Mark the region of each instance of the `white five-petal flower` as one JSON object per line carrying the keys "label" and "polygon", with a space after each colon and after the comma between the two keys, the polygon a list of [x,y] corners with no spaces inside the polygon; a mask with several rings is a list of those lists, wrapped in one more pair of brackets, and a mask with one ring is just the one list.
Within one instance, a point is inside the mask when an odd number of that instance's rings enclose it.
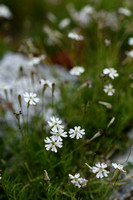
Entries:
{"label": "white five-petal flower", "polygon": [[37,98],[37,94],[30,92],[31,93],[26,92],[23,94],[25,102],[30,104],[31,105],[35,105],[39,102],[39,98]]}
{"label": "white five-petal flower", "polygon": [[50,88],[52,88],[52,82],[51,82],[48,80],[40,79],[40,83],[42,86],[46,85]]}
{"label": "white five-petal flower", "polygon": [[119,170],[123,172],[127,172],[124,170],[123,169],[124,166],[122,164],[112,163],[112,165],[114,168]]}
{"label": "white five-petal flower", "polygon": [[96,173],[96,177],[99,178],[107,177],[109,173],[110,172],[104,169],[107,168],[107,164],[98,162],[98,163],[95,164],[95,166],[91,167],[92,172],[95,173]]}
{"label": "white five-petal flower", "polygon": [[67,132],[66,132],[61,128],[53,127],[51,132],[50,133],[56,137],[57,141],[62,141],[62,137],[67,137]]}
{"label": "white five-petal flower", "polygon": [[76,137],[76,139],[82,138],[85,133],[85,129],[81,129],[81,128],[82,127],[78,126],[79,127],[75,126],[74,129],[71,129],[69,130],[70,138],[72,138]]}
{"label": "white five-petal flower", "polygon": [[118,71],[113,68],[106,68],[103,70],[103,74],[106,75],[108,74],[111,79],[114,79],[114,77],[118,77],[120,75],[116,72]]}
{"label": "white five-petal flower", "polygon": [[80,174],[78,173],[77,172],[74,176],[70,174],[69,175],[70,180],[71,178],[71,183],[75,185],[76,187],[80,188],[81,187],[80,180]]}
{"label": "white five-petal flower", "polygon": [[84,178],[80,178],[79,181],[82,188],[86,187],[88,183],[88,180]]}
{"label": "white five-petal flower", "polygon": [[53,116],[53,117],[50,118],[50,122],[49,120],[48,123],[50,127],[50,128],[54,127],[58,129],[59,128],[63,128],[62,124],[61,126],[62,122],[60,119]]}
{"label": "white five-petal flower", "polygon": [[108,84],[110,85],[105,85],[104,88],[104,92],[107,93],[108,96],[112,96],[115,92],[115,89],[114,89],[112,84]]}
{"label": "white five-petal flower", "polygon": [[85,71],[84,67],[80,66],[76,66],[74,67],[70,70],[70,74],[73,75],[79,76],[81,74]]}
{"label": "white five-petal flower", "polygon": [[49,137],[51,138],[47,137],[46,137],[45,141],[44,139],[45,143],[48,143],[45,145],[46,149],[46,150],[50,150],[56,153],[57,151],[57,147],[62,148],[62,142],[61,141],[57,141],[57,138],[54,136]]}

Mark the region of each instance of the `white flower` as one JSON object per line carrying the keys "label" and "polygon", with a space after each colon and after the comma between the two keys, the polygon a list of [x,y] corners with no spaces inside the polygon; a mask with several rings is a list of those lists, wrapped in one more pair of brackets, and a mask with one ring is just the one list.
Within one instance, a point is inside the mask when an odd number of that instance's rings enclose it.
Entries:
{"label": "white flower", "polygon": [[74,129],[71,129],[69,130],[70,138],[72,138],[76,137],[76,139],[82,138],[85,133],[85,129],[81,129],[81,128],[82,127],[78,126],[79,127],[75,126]]}
{"label": "white flower", "polygon": [[123,172],[127,172],[124,170],[123,169],[124,166],[122,164],[112,163],[112,165],[114,168],[119,170]]}
{"label": "white flower", "polygon": [[83,67],[81,66],[77,66],[73,67],[70,71],[70,74],[73,75],[79,76],[79,75],[85,71]]}
{"label": "white flower", "polygon": [[69,34],[68,32],[68,38],[69,38],[79,41],[84,39],[84,37],[83,36],[78,34],[74,32],[70,32]]}
{"label": "white flower", "polygon": [[60,137],[67,137],[67,132],[63,132],[65,131],[61,128],[59,128],[53,127],[51,132],[50,133],[54,135],[56,137],[57,141],[62,141],[62,138]]}
{"label": "white flower", "polygon": [[115,89],[113,89],[113,85],[111,84],[107,85],[105,85],[104,88],[104,92],[107,93],[108,96],[112,96],[115,92]]}
{"label": "white flower", "polygon": [[79,181],[82,188],[86,187],[88,183],[88,180],[84,178],[80,178]]}
{"label": "white flower", "polygon": [[39,102],[39,98],[37,98],[37,94],[31,92],[31,93],[26,92],[23,94],[25,102],[30,104],[31,105],[37,105],[35,104]]}
{"label": "white flower", "polygon": [[71,178],[71,183],[75,185],[76,187],[80,188],[81,187],[80,182],[80,174],[78,173],[77,172],[74,176],[70,174],[69,175],[70,180]]}
{"label": "white flower", "polygon": [[62,148],[62,142],[61,141],[57,141],[57,138],[54,136],[49,137],[51,138],[46,137],[45,141],[44,139],[45,143],[48,143],[45,145],[46,149],[46,150],[50,150],[56,152],[57,152],[57,148],[56,147]]}
{"label": "white flower", "polygon": [[66,18],[62,20],[59,24],[59,28],[62,29],[66,28],[70,23],[70,19],[68,18]]}
{"label": "white flower", "polygon": [[50,127],[60,128],[64,127],[60,124],[62,124],[62,122],[59,118],[55,118],[54,116],[50,118],[50,122],[49,120],[48,123]]}
{"label": "white flower", "polygon": [[3,4],[1,4],[0,7],[0,17],[2,17],[8,19],[12,18],[12,14],[8,7]]}
{"label": "white flower", "polygon": [[107,164],[98,162],[98,163],[95,164],[95,166],[91,167],[91,169],[93,173],[96,173],[96,177],[99,178],[103,178],[104,176],[107,177],[109,173],[110,172],[104,169],[107,168]]}
{"label": "white flower", "polygon": [[0,172],[0,182],[2,178],[1,172],[3,171],[1,169]]}
{"label": "white flower", "polygon": [[30,66],[41,64],[39,63],[47,57],[44,55],[40,55],[42,56],[36,57],[31,58],[31,59],[28,64]]}
{"label": "white flower", "polygon": [[108,47],[111,45],[111,40],[105,39],[104,42],[105,46]]}
{"label": "white flower", "polygon": [[52,82],[51,82],[48,80],[40,79],[40,83],[42,86],[46,85],[51,88],[52,88]]}
{"label": "white flower", "polygon": [[103,70],[103,74],[106,74],[104,75],[108,74],[111,79],[114,79],[114,77],[118,77],[120,75],[116,72],[118,71],[113,68],[106,68]]}
{"label": "white flower", "polygon": [[133,50],[129,51],[126,51],[125,54],[130,57],[133,58]]}
{"label": "white flower", "polygon": [[133,37],[132,37],[128,39],[128,44],[132,46],[133,44]]}
{"label": "white flower", "polygon": [[131,11],[129,9],[125,8],[119,8],[118,11],[118,13],[122,14],[126,16],[131,16]]}

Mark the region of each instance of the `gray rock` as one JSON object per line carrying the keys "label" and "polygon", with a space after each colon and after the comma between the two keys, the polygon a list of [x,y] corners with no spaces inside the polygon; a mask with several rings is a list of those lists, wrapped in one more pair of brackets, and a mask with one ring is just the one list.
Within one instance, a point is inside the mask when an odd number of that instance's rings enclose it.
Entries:
{"label": "gray rock", "polygon": [[[21,54],[17,53],[7,52],[4,56],[0,62],[0,100],[3,105],[6,101],[6,96],[4,91],[6,90],[8,94],[8,98],[9,102],[12,102],[15,111],[17,112],[20,110],[18,100],[18,95],[19,93],[22,97],[23,107],[23,115],[25,116],[27,112],[27,104],[24,102],[23,97],[23,93],[26,92],[33,92],[38,94],[38,96],[42,96],[41,95],[42,88],[39,82],[40,78],[45,79],[47,79],[56,84],[54,95],[54,101],[57,102],[60,100],[60,91],[58,87],[58,84],[65,81],[71,81],[76,80],[76,78],[70,75],[68,71],[62,67],[55,65],[52,66],[47,64],[34,66],[29,65],[29,61],[30,61],[27,57]],[[50,109],[49,104],[52,100],[51,99],[52,93],[50,88],[47,88],[45,92],[44,100],[43,104],[44,108],[42,110],[42,99],[40,99],[40,103],[36,106],[38,110],[38,112],[44,112],[45,114],[45,118],[51,117],[49,116],[52,115],[52,111]],[[8,109],[7,108],[6,118],[9,123],[12,124],[14,119],[12,113],[8,111]],[[32,108],[35,106],[31,106],[30,109],[30,116],[34,115],[37,110]],[[34,79],[34,84],[33,84],[31,76],[32,71],[35,74]],[[12,93],[9,91],[13,91]]]}

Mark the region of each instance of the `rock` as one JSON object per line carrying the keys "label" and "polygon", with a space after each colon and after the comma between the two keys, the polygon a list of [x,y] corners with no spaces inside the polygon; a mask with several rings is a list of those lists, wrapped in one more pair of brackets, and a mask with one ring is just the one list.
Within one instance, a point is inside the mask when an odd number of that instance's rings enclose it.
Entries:
{"label": "rock", "polygon": [[[18,101],[18,94],[20,94],[22,98],[23,110],[23,115],[25,116],[27,112],[27,104],[24,102],[23,97],[23,93],[26,92],[33,92],[38,94],[38,96],[42,96],[41,95],[42,88],[39,82],[40,79],[47,79],[56,84],[54,95],[54,101],[59,101],[60,97],[60,91],[58,87],[58,83],[59,84],[62,82],[74,80],[76,80],[76,78],[70,75],[68,71],[62,67],[61,67],[57,65],[52,66],[47,64],[40,64],[36,66],[33,66],[29,65],[30,60],[25,56],[21,54],[17,53],[7,52],[4,56],[0,62],[0,101],[4,106],[5,110],[9,105],[10,104],[6,105],[7,103],[6,95],[5,90],[7,93],[8,101],[12,103],[13,104],[13,108],[15,112],[19,112],[20,109]],[[51,116],[48,116],[53,114],[49,105],[52,100],[51,95],[52,97],[52,92],[50,88],[47,88],[45,92],[43,105],[44,107],[43,111],[42,109],[42,99],[40,99],[40,103],[36,106],[39,112],[44,112],[46,117],[47,118]],[[6,117],[7,121],[11,124],[13,123],[14,119],[14,118],[11,112],[10,113],[8,108],[7,108]],[[35,114],[36,110],[32,108],[35,106],[31,106],[30,111],[30,115],[31,115]],[[34,84],[32,81],[31,74],[34,74]]]}

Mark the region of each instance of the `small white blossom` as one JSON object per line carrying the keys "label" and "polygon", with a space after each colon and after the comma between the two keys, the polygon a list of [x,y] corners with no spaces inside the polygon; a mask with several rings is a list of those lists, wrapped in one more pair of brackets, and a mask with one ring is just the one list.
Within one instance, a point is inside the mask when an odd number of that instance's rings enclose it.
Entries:
{"label": "small white blossom", "polygon": [[91,167],[92,172],[95,173],[96,173],[96,177],[99,178],[107,177],[109,173],[110,172],[104,169],[107,168],[107,164],[98,162],[98,163],[95,164],[95,166]]}
{"label": "small white blossom", "polygon": [[6,18],[7,19],[11,19],[12,18],[12,14],[8,7],[3,4],[1,4],[0,7],[0,17]]}
{"label": "small white blossom", "polygon": [[62,124],[61,126],[62,122],[59,118],[55,118],[54,116],[50,118],[50,121],[48,121],[49,126],[52,128],[53,127],[58,128],[62,128]]}
{"label": "small white blossom", "polygon": [[65,131],[61,128],[59,128],[53,127],[51,132],[50,133],[54,135],[56,137],[57,141],[62,141],[62,137],[67,137],[67,132],[63,132]]}
{"label": "small white blossom", "polygon": [[51,82],[48,80],[40,79],[40,82],[41,86],[47,85],[48,87],[52,88],[52,82]]}
{"label": "small white blossom", "polygon": [[107,93],[108,96],[113,96],[114,92],[115,94],[115,89],[113,89],[113,85],[111,84],[107,85],[105,85],[104,88],[104,92]]}
{"label": "small white blossom", "polygon": [[0,182],[2,179],[2,175],[1,174],[2,170],[0,168]]}
{"label": "small white blossom", "polygon": [[124,170],[123,169],[124,166],[122,164],[112,163],[112,165],[114,168],[119,170],[123,172],[127,172]]}
{"label": "small white blossom", "polygon": [[130,57],[133,58],[133,50],[129,51],[126,51],[125,54]]}
{"label": "small white blossom", "polygon": [[132,46],[133,44],[133,37],[132,37],[128,39],[128,44]]}
{"label": "small white blossom", "polygon": [[113,68],[106,68],[103,70],[103,74],[106,75],[108,74],[111,79],[114,79],[114,77],[118,77],[120,75],[116,72],[118,71]]}
{"label": "small white blossom", "polygon": [[39,98],[37,98],[37,94],[31,92],[31,93],[26,92],[23,94],[25,102],[30,104],[31,105],[35,105],[39,102]]}
{"label": "small white blossom", "polygon": [[30,66],[41,64],[39,63],[47,57],[44,55],[40,55],[42,56],[36,57],[31,58],[31,59],[28,64]]}
{"label": "small white blossom", "polygon": [[83,67],[81,66],[77,66],[73,67],[70,71],[70,74],[73,75],[79,76],[79,75],[85,71]]}
{"label": "small white blossom", "polygon": [[85,133],[85,129],[81,129],[81,128],[82,127],[78,126],[79,127],[75,126],[74,129],[71,129],[69,130],[70,138],[72,138],[76,137],[76,139],[82,138]]}
{"label": "small white blossom", "polygon": [[68,32],[68,38],[69,38],[79,41],[84,39],[84,37],[83,36],[78,34],[74,32],[70,32],[69,34]]}
{"label": "small white blossom", "polygon": [[122,14],[126,16],[131,16],[131,11],[129,9],[125,8],[119,8],[118,11],[119,14]]}
{"label": "small white blossom", "polygon": [[70,19],[68,18],[66,18],[62,20],[59,24],[59,28],[62,29],[66,28],[70,23]]}
{"label": "small white blossom", "polygon": [[84,178],[80,178],[79,181],[82,188],[86,187],[88,183],[88,180]]}
{"label": "small white blossom", "polygon": [[74,176],[70,174],[69,175],[70,180],[71,178],[71,183],[75,185],[76,187],[80,188],[81,187],[80,180],[80,174],[78,173],[77,172]]}
{"label": "small white blossom", "polygon": [[105,46],[108,47],[111,45],[111,40],[105,39],[104,42]]}
{"label": "small white blossom", "polygon": [[61,141],[57,141],[57,138],[54,136],[49,137],[51,138],[46,137],[45,141],[44,139],[45,143],[48,143],[45,145],[46,149],[46,150],[50,150],[55,152],[56,154],[57,150],[57,147],[62,148],[62,142]]}

